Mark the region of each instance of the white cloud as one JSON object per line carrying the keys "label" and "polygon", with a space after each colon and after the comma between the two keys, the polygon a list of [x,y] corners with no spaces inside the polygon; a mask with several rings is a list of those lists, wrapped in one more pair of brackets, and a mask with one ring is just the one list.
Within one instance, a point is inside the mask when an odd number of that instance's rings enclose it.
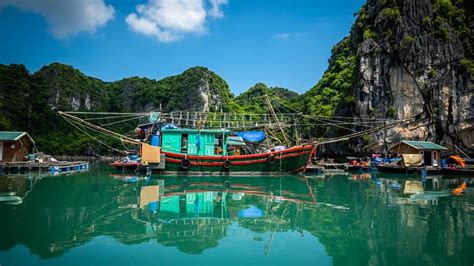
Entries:
{"label": "white cloud", "polygon": [[188,33],[203,34],[207,32],[206,23],[206,17],[222,18],[224,13],[220,10],[220,6],[227,3],[227,0],[210,0],[211,8],[206,10],[203,0],[149,0],[147,4],[136,6],[136,13],[129,14],[126,18],[127,23],[133,31],[149,36],[154,37],[159,41],[164,42],[171,42],[182,38],[184,34]]}
{"label": "white cloud", "polygon": [[210,0],[211,8],[208,13],[209,13],[209,16],[217,18],[222,18],[224,15],[223,11],[221,9],[221,5],[224,5],[228,3],[228,1],[226,0]]}
{"label": "white cloud", "polygon": [[105,4],[103,0],[0,0],[0,9],[6,6],[12,6],[27,11],[39,14],[45,18],[49,25],[49,30],[56,38],[62,38],[82,32],[95,32],[100,27],[106,24],[109,20],[113,18],[115,12],[113,6]]}
{"label": "white cloud", "polygon": [[291,36],[290,35],[289,33],[277,33],[279,34],[274,34],[273,37],[274,39],[278,39],[282,40],[287,39]]}

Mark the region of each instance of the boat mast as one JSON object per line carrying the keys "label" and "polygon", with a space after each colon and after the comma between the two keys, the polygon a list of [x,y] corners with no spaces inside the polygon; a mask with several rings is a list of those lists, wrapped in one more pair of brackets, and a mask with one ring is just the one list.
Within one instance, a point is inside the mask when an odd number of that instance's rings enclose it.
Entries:
{"label": "boat mast", "polygon": [[269,97],[268,95],[265,95],[266,97],[267,104],[269,108],[272,115],[277,123],[278,126],[280,130],[281,131],[287,145],[290,145],[290,143],[286,134],[284,131],[279,119],[278,118],[274,110]]}

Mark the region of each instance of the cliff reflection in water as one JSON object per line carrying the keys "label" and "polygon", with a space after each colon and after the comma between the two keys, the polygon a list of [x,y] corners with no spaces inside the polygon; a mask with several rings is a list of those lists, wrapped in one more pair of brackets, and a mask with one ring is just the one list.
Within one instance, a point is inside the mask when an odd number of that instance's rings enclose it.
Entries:
{"label": "cliff reflection in water", "polygon": [[205,257],[205,251],[218,247],[223,240],[230,237],[258,243],[261,256],[279,254],[281,247],[285,248],[285,236],[296,235],[302,239],[313,237],[323,245],[325,254],[336,264],[464,264],[473,262],[474,234],[474,194],[469,187],[462,196],[452,197],[448,190],[457,184],[452,180],[442,180],[439,188],[433,192],[429,185],[424,185],[422,193],[406,194],[405,179],[375,177],[364,175],[328,177],[324,178],[286,177],[279,178],[233,177],[168,177],[160,179],[114,175],[99,172],[77,176],[42,179],[20,206],[1,206],[0,233],[0,257],[18,245],[26,246],[34,253],[45,259],[62,257],[65,253],[89,242],[99,236],[112,237],[122,244],[128,245],[155,242],[160,246],[174,247],[186,254],[200,254]]}

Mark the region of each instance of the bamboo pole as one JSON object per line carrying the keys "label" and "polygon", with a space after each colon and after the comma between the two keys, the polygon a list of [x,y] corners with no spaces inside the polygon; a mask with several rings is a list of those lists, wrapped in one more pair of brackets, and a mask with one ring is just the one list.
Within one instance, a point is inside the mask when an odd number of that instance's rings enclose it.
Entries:
{"label": "bamboo pole", "polygon": [[58,115],[64,117],[71,119],[96,130],[104,133],[109,134],[122,140],[125,142],[132,144],[138,144],[136,145],[142,144],[138,141],[118,133],[102,127],[96,125],[86,121],[82,119],[65,112],[58,111]]}

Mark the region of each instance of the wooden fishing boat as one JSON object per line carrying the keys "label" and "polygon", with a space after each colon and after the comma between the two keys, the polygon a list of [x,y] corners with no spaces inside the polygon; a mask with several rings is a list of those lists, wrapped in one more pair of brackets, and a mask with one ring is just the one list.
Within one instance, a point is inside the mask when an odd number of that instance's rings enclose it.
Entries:
{"label": "wooden fishing boat", "polygon": [[[159,136],[157,132],[151,143],[160,148],[158,160],[152,162],[144,160],[140,161],[123,159],[110,164],[120,170],[137,170],[163,174],[196,175],[254,175],[264,174],[269,175],[304,172],[313,151],[313,145],[302,145],[289,148],[270,149],[259,153],[243,154],[246,145],[242,138],[233,136],[229,130],[203,130],[174,128],[160,129]],[[148,157],[145,147],[141,151],[141,157]],[[148,148],[148,144],[143,144]]]}

